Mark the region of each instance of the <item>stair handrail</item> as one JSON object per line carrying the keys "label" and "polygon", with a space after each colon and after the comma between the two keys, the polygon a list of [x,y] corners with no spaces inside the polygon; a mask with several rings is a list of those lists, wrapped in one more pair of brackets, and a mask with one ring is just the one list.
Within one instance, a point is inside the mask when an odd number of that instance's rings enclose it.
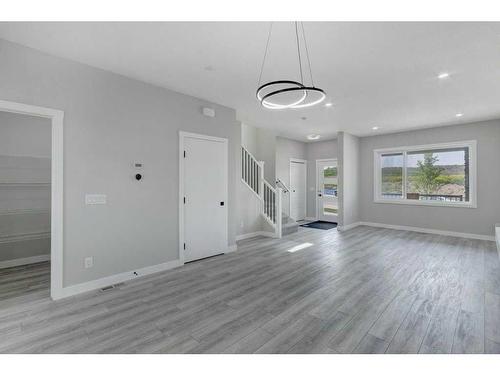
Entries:
{"label": "stair handrail", "polygon": [[276,179],[276,184],[279,185],[281,185],[282,188],[284,193],[289,193],[290,191],[289,189],[283,181],[279,178]]}
{"label": "stair handrail", "polygon": [[244,149],[249,156],[258,164],[260,165],[263,163],[257,159],[251,152],[242,145],[242,149]]}

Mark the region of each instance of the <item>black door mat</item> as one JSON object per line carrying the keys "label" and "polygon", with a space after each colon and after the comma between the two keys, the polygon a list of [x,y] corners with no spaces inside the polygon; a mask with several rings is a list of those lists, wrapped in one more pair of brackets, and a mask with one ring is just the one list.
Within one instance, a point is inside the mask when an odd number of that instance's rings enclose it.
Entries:
{"label": "black door mat", "polygon": [[332,229],[337,227],[337,223],[333,223],[324,221],[316,221],[310,223],[299,225],[302,227],[312,228],[316,229],[327,230]]}

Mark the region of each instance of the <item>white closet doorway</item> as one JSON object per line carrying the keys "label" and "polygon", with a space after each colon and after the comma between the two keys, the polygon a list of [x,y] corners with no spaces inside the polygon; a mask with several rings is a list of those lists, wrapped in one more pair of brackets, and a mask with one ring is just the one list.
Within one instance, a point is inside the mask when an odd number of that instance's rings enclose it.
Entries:
{"label": "white closet doorway", "polygon": [[181,260],[188,262],[227,252],[228,248],[228,207],[227,203],[228,193],[228,139],[190,133],[180,132],[181,183],[180,209],[181,231],[180,235],[181,241]]}
{"label": "white closet doorway", "polygon": [[306,160],[296,159],[290,159],[290,214],[291,218],[297,221],[304,220],[306,216],[306,188],[307,184],[306,180],[307,176],[307,164]]}
{"label": "white closet doorway", "polygon": [[[35,287],[42,289],[45,285],[50,286],[50,294],[53,299],[64,298],[63,276],[63,112],[53,109],[0,100],[0,246],[0,268],[24,267],[38,273],[40,283]],[[15,290],[22,293],[24,286]]]}

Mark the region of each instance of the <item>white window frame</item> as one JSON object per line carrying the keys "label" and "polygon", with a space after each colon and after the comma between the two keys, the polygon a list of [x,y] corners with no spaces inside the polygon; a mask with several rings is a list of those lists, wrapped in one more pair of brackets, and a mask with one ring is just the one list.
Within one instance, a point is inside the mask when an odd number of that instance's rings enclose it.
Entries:
{"label": "white window frame", "polygon": [[[434,144],[411,146],[404,146],[391,148],[379,149],[374,150],[374,203],[415,205],[424,206],[457,207],[466,208],[477,208],[477,140],[464,141]],[[435,149],[460,148],[466,146],[469,150],[469,202],[451,202],[410,200],[406,198],[406,157],[408,152],[421,151],[425,151]],[[381,193],[381,156],[388,153],[403,153],[403,198],[399,199],[392,199],[382,198]]]}

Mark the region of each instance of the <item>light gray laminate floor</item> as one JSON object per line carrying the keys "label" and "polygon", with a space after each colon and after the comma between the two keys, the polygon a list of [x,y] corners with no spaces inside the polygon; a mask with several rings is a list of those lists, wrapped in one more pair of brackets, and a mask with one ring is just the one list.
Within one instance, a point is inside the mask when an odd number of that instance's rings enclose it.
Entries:
{"label": "light gray laminate floor", "polygon": [[[0,352],[11,353],[332,353],[465,353],[500,352],[500,265],[494,243],[483,241],[366,227],[359,227],[343,233],[302,228],[296,233],[279,240],[260,237],[240,242],[238,252],[196,262],[177,269],[138,279],[106,292],[97,291],[55,302],[49,300],[48,281],[48,263],[0,271]],[[286,250],[309,245],[292,253]]]}

